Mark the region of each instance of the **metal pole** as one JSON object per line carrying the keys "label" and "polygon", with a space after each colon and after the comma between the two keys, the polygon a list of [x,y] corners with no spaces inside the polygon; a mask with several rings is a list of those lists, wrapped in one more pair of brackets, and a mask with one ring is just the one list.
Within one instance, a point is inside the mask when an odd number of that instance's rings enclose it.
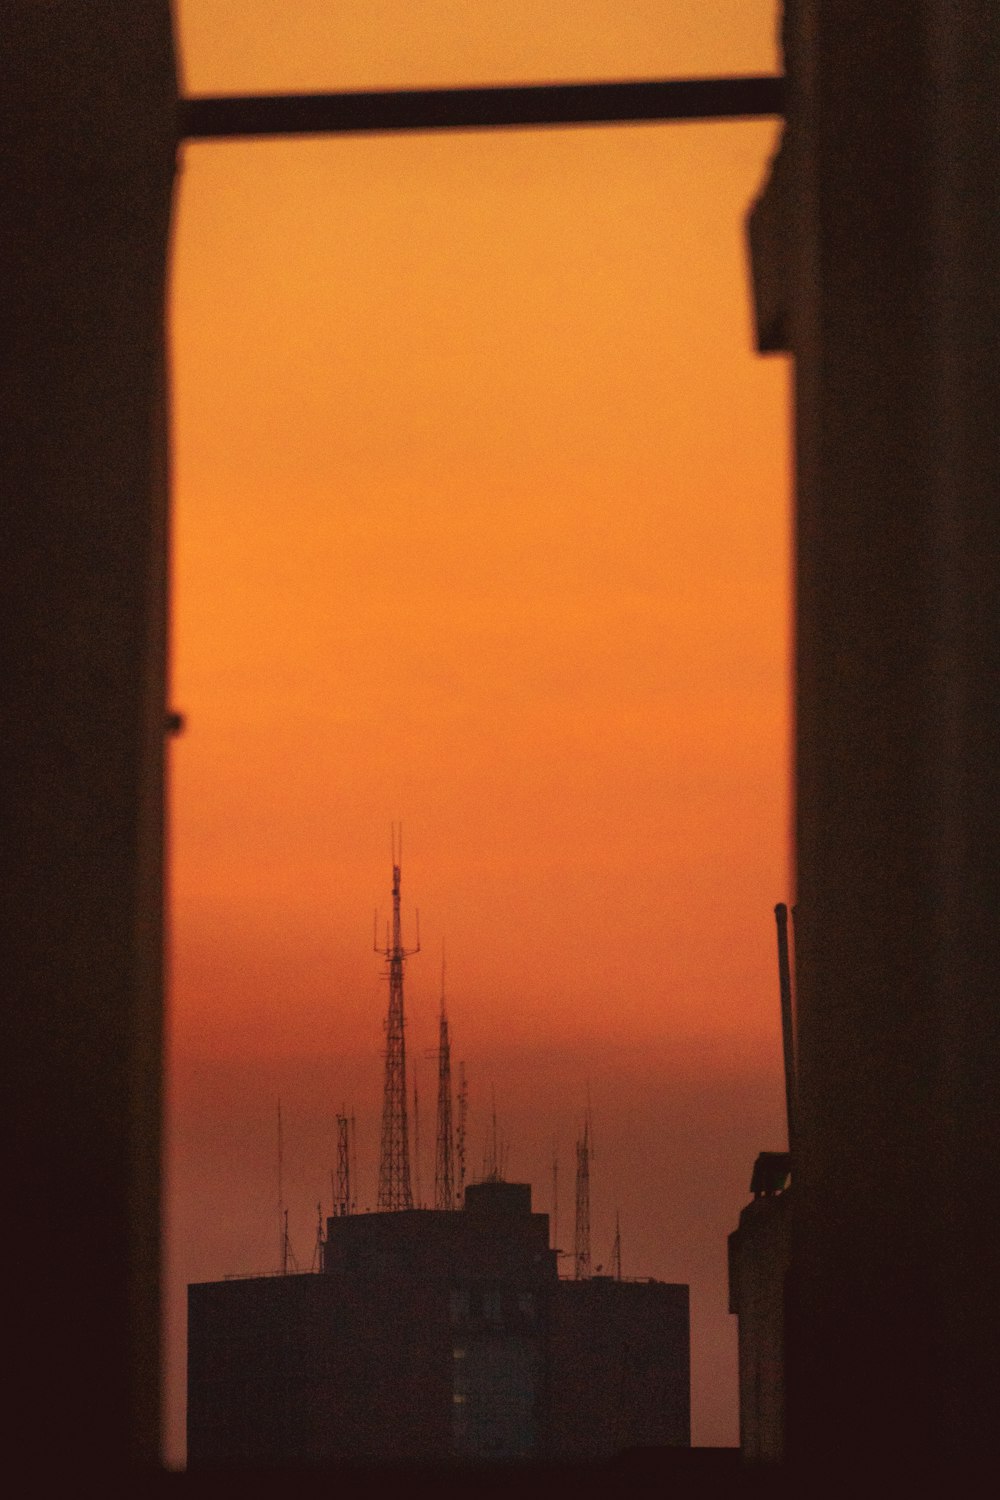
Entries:
{"label": "metal pole", "polygon": [[788,930],[788,908],[783,902],[774,907],[777,927],[779,982],[782,1026],[788,1144],[790,1154],[794,1150],[795,1130],[795,1063],[791,981]]}

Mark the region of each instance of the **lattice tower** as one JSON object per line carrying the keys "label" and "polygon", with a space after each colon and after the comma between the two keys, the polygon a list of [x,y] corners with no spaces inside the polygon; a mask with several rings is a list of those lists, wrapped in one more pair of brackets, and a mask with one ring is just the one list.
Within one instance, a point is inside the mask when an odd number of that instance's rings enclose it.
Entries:
{"label": "lattice tower", "polygon": [[351,1154],[350,1145],[350,1121],[345,1112],[337,1114],[337,1161],[334,1205],[333,1210],[334,1216],[346,1216],[352,1212]]}
{"label": "lattice tower", "polygon": [[442,983],[439,1027],[438,1072],[434,1200],[436,1209],[455,1209],[454,1143],[452,1121],[452,1092],[449,1030],[445,1004],[444,961],[442,956]]}
{"label": "lattice tower", "polygon": [[401,872],[396,851],[394,830],[392,899],[393,905],[392,926],[384,947],[375,946],[386,961],[389,986],[389,1000],[386,1028],[385,1071],[378,1192],[378,1208],[382,1211],[396,1211],[413,1208],[408,1135],[404,1003],[404,970],[406,958],[419,951],[419,927],[417,946],[411,950],[405,949],[402,942],[400,907]]}
{"label": "lattice tower", "polygon": [[590,1125],[589,1117],[584,1124],[583,1136],[577,1142],[576,1205],[574,1258],[574,1279],[589,1279],[591,1275],[590,1224]]}
{"label": "lattice tower", "polygon": [[464,1062],[459,1062],[459,1081],[457,1101],[458,1107],[458,1118],[456,1134],[457,1176],[458,1181],[457,1192],[457,1206],[461,1207],[464,1201],[464,1190],[466,1175],[466,1148],[468,1097],[467,1082]]}

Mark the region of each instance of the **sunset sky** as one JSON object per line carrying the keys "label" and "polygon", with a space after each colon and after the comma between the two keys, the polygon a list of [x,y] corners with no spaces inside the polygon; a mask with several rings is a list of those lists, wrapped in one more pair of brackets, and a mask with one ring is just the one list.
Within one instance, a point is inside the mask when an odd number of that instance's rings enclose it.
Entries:
{"label": "sunset sky", "polygon": [[[276,1099],[285,1115],[285,1190],[296,1257],[310,1269],[318,1199],[328,1212],[336,1109],[356,1111],[362,1204],[374,1206],[385,987],[372,946],[372,909],[389,907],[391,822],[402,820],[404,932],[419,906],[423,952],[407,968],[408,1045],[419,1085],[423,1196],[432,1194],[435,1025],[443,938],[454,1048],[469,1070],[469,1167],[481,1168],[493,1089],[511,1177],[534,1182],[536,1208],[551,1210],[553,1153],[560,1155],[559,1244],[572,1248],[572,1146],[589,1087],[594,1119],[593,1257],[607,1261],[620,1208],[625,1273],[692,1283],[694,1441],[736,1443],[735,1321],[726,1313],[725,1254],[758,1150],[785,1147],[772,905],[789,897],[789,545],[787,364],[753,355],[742,222],[775,140],[775,124],[742,122],[186,146],[179,178],[172,289],[174,543],[173,701],[188,723],[172,751],[168,1163],[168,1454],[182,1458],[184,1284],[277,1265]],[[178,18],[184,92],[211,93],[714,75],[776,71],[774,0],[203,0],[180,0]]]}

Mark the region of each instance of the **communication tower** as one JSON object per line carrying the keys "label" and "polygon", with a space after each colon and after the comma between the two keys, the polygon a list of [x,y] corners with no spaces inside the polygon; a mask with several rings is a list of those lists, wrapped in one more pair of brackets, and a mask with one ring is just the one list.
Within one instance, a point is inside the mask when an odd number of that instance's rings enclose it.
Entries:
{"label": "communication tower", "polygon": [[401,834],[393,828],[392,896],[393,910],[391,932],[387,932],[385,946],[381,947],[376,940],[375,949],[386,961],[389,986],[389,999],[386,1029],[385,1072],[378,1191],[378,1209],[384,1212],[413,1208],[407,1116],[404,998],[404,970],[406,958],[420,951],[418,916],[416,947],[410,950],[403,948],[400,909],[401,872]]}
{"label": "communication tower", "polygon": [[297,1266],[291,1246],[288,1225],[288,1210],[284,1202],[283,1183],[283,1124],[280,1098],[277,1104],[277,1163],[278,1211],[280,1270],[281,1275],[288,1274],[289,1270],[297,1270]]}
{"label": "communication tower", "polygon": [[466,1074],[464,1062],[459,1062],[459,1083],[457,1100],[458,1108],[458,1119],[456,1135],[457,1175],[458,1182],[457,1197],[459,1208],[463,1205],[466,1174],[466,1148],[468,1097]]}
{"label": "communication tower", "polygon": [[421,1151],[419,1097],[417,1080],[415,1075],[413,1087],[413,1170],[415,1207],[423,1208],[421,1168]]}
{"label": "communication tower", "polygon": [[504,1180],[504,1150],[498,1134],[495,1087],[491,1089],[492,1098],[491,1121],[491,1132],[484,1160],[483,1176],[486,1181],[500,1182]]}
{"label": "communication tower", "polygon": [[333,1211],[335,1217],[345,1216],[353,1212],[354,1202],[352,1188],[352,1154],[351,1127],[353,1119],[346,1116],[346,1108],[336,1116],[337,1132],[337,1162]]}
{"label": "communication tower", "polygon": [[311,1271],[315,1273],[322,1271],[324,1238],[322,1204],[317,1202],[317,1223],[316,1236],[311,1267]]}
{"label": "communication tower", "polygon": [[589,1112],[584,1123],[583,1135],[577,1142],[576,1207],[574,1256],[574,1278],[578,1280],[591,1278],[590,1220],[590,1162],[591,1154]]}
{"label": "communication tower", "polygon": [[558,1190],[559,1168],[558,1141],[553,1141],[552,1171],[551,1220],[552,1247],[559,1255],[558,1220],[558,1211],[559,1197]]}
{"label": "communication tower", "polygon": [[441,999],[439,1023],[438,1076],[434,1200],[436,1208],[450,1210],[456,1207],[452,1114],[452,1101],[450,1043],[445,998],[445,960],[442,952]]}

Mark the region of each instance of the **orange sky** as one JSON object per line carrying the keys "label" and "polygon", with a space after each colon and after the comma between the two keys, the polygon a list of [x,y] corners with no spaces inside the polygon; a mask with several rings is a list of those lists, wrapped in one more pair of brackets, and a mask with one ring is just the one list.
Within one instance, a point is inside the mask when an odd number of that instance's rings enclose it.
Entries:
{"label": "orange sky", "polygon": [[[562,1156],[560,1243],[570,1245],[570,1153],[588,1081],[595,1111],[594,1260],[605,1257],[620,1204],[626,1272],[692,1282],[696,1442],[735,1442],[734,1330],[724,1308],[725,1232],[735,1224],[756,1150],[783,1145],[772,904],[787,896],[788,491],[785,364],[752,356],[741,221],[774,141],[773,124],[728,123],[186,147],[179,184],[172,309],[176,508],[173,696],[189,727],[172,752],[173,965],[169,1169],[170,1456],[180,1456],[183,1283],[274,1263],[274,1101],[284,1099],[292,1238],[308,1267],[317,1196],[328,1202],[333,1111],[344,1101],[357,1108],[363,1193],[373,1196],[384,989],[371,947],[371,911],[388,903],[390,822],[404,821],[404,921],[419,905],[424,952],[408,970],[409,1043],[422,1091],[424,1146],[432,1142],[434,1016],[442,936],[447,938],[453,1036],[469,1067],[471,1163],[478,1165],[493,1086],[512,1175],[534,1180],[538,1208],[550,1209],[553,1142]],[[188,93],[762,72],[776,68],[772,1],[563,0],[245,1],[238,14],[218,0],[185,0],[179,14],[184,85]]]}

